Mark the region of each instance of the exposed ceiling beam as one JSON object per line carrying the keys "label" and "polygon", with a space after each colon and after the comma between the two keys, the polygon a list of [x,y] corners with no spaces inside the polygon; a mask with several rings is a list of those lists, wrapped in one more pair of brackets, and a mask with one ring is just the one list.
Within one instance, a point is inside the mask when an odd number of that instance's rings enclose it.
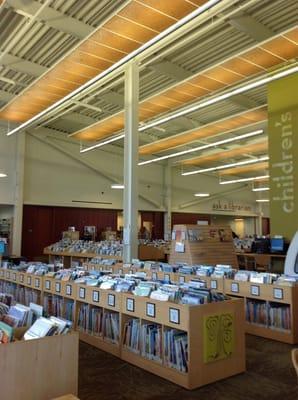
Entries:
{"label": "exposed ceiling beam", "polygon": [[124,96],[114,91],[110,91],[105,93],[104,93],[99,96],[97,97],[99,97],[108,103],[121,107],[122,110],[124,106]]}
{"label": "exposed ceiling beam", "polygon": [[0,97],[1,101],[9,102],[14,96],[13,94],[2,90],[0,90]]}
{"label": "exposed ceiling beam", "polygon": [[150,66],[150,68],[151,68],[158,72],[162,74],[173,78],[178,81],[183,80],[192,76],[193,72],[189,71],[184,68],[183,68],[172,62],[168,61],[161,61],[163,62],[156,63]]}
{"label": "exposed ceiling beam", "polygon": [[229,19],[229,23],[238,30],[243,32],[257,41],[260,42],[269,38],[274,35],[274,32],[258,21],[249,15],[243,13],[240,15],[234,16],[233,18]]}
{"label": "exposed ceiling beam", "polygon": [[12,69],[18,72],[25,73],[33,77],[37,77],[41,75],[48,70],[47,69],[47,68],[38,64],[10,54],[4,54],[4,53],[0,51],[1,66],[2,65],[3,65]]}
{"label": "exposed ceiling beam", "polygon": [[[38,16],[37,20],[40,22],[44,22],[47,25],[53,28],[71,35],[80,39],[84,38],[92,32],[95,29],[76,19],[66,15],[56,10],[51,7],[47,6]],[[5,5],[13,8],[15,12],[26,16],[30,18],[36,14],[41,5],[40,2],[33,0],[28,1],[20,0],[6,0]]]}
{"label": "exposed ceiling beam", "polygon": [[261,105],[260,103],[252,99],[245,95],[240,94],[234,96],[230,99],[229,100],[233,103],[237,105],[242,107],[244,109],[248,109],[255,108]]}

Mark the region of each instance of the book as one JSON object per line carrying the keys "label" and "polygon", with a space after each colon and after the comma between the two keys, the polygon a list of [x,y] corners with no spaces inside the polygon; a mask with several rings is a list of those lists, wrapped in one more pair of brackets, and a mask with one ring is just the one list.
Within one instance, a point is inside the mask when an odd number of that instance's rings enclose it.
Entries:
{"label": "book", "polygon": [[11,342],[13,339],[13,333],[14,331],[12,327],[1,321],[0,322],[0,343],[6,344],[7,343]]}

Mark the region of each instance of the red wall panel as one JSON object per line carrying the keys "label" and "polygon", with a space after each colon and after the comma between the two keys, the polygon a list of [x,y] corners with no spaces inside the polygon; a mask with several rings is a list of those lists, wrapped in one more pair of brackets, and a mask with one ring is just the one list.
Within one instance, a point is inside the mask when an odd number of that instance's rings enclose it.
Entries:
{"label": "red wall panel", "polygon": [[182,224],[197,224],[197,221],[200,220],[208,221],[209,225],[210,223],[210,217],[209,215],[205,215],[194,213],[179,213],[175,212],[173,213],[172,214],[172,228],[173,226],[173,225]]}

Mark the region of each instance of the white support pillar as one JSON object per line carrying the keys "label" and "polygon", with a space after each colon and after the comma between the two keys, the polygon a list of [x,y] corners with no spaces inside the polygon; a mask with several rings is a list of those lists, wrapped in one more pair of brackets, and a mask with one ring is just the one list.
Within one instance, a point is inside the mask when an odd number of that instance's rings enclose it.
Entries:
{"label": "white support pillar", "polygon": [[127,65],[125,73],[125,128],[124,151],[124,190],[123,203],[124,229],[123,234],[124,248],[123,259],[124,263],[131,263],[131,260],[138,257],[138,152],[139,140],[138,127],[139,119],[138,115],[139,91],[139,73],[137,64],[133,61]]}
{"label": "white support pillar", "polygon": [[26,133],[18,135],[16,143],[16,154],[15,179],[16,187],[15,185],[14,204],[13,229],[12,238],[12,254],[17,256],[21,255],[22,230],[23,208],[23,199],[24,177],[25,149],[25,141]]}
{"label": "white support pillar", "polygon": [[262,234],[262,216],[263,218],[262,204],[260,203],[258,203],[258,209],[257,226],[257,230],[256,234],[259,236],[263,235]]}
{"label": "white support pillar", "polygon": [[164,205],[166,210],[164,214],[164,239],[167,240],[171,240],[171,226],[172,218],[171,214],[172,204],[172,172],[170,162],[169,160],[168,163],[165,168],[165,175],[164,179],[165,189],[165,203]]}

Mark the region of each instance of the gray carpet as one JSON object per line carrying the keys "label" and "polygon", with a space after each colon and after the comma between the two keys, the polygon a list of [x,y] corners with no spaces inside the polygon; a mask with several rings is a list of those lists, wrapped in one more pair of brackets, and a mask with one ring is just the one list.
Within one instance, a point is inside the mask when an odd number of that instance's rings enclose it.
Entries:
{"label": "gray carpet", "polygon": [[186,390],[167,381],[129,364],[109,354],[81,342],[80,347],[79,388],[79,400],[208,400],[298,400],[298,387],[295,372],[292,366],[290,352],[293,346],[253,336],[247,335],[246,339],[247,357],[247,372],[213,384],[191,391]]}

